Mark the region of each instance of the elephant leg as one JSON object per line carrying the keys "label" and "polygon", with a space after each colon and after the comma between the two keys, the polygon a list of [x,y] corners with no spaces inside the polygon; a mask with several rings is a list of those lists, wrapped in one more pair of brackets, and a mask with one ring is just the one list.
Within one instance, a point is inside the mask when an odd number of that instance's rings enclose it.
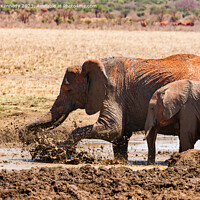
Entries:
{"label": "elephant leg", "polygon": [[155,162],[155,158],[156,150],[155,143],[157,135],[157,130],[154,128],[152,128],[148,137],[147,137],[148,153],[148,164],[154,164]]}
{"label": "elephant leg", "polygon": [[116,143],[113,143],[113,147],[114,157],[115,160],[119,160],[125,162],[129,161],[128,160],[128,144],[129,138],[124,136],[125,137],[120,138],[122,139]]}
{"label": "elephant leg", "polygon": [[197,141],[196,137],[197,129],[197,122],[198,124],[197,117],[196,118],[195,114],[191,113],[191,110],[187,109],[184,109],[184,111],[181,111],[180,116],[180,133],[179,137],[180,141],[180,145],[179,152],[181,152],[185,151],[189,149],[193,149],[194,147],[195,142]]}
{"label": "elephant leg", "polygon": [[[107,141],[118,145],[114,145],[114,152],[119,152],[117,153],[113,153],[115,154],[115,158],[118,160],[120,152],[123,154],[123,157],[127,157],[127,152],[128,140],[122,140],[121,142],[119,138],[122,138],[122,134],[119,129],[118,130],[116,126],[114,126],[111,128],[105,127],[107,126],[101,125],[96,123],[95,125],[91,125],[84,127],[83,127],[76,129],[70,134],[69,135],[66,141],[62,143],[62,146],[65,146],[67,151],[67,154],[70,155],[73,153],[76,147],[77,143],[83,139],[99,139]],[[116,141],[120,141],[119,143]]]}

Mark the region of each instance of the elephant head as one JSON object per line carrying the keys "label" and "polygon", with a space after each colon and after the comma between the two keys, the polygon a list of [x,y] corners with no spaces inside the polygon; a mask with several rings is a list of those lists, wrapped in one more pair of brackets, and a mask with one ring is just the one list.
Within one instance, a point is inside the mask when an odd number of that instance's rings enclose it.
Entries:
{"label": "elephant head", "polygon": [[172,83],[170,83],[163,87],[157,90],[153,95],[149,103],[148,112],[146,121],[145,126],[145,131],[146,137],[145,135],[146,138],[153,127],[160,127],[168,125],[174,121],[174,116],[179,112],[182,107],[187,101],[189,96],[190,96],[191,82],[188,80],[179,80],[181,81],[176,81]]}
{"label": "elephant head", "polygon": [[106,93],[106,86],[107,78],[103,64],[97,60],[90,60],[85,62],[82,66],[75,66],[67,68],[67,70],[60,88],[60,92],[51,109],[46,115],[27,125],[23,128],[20,132],[35,130],[37,130],[40,128],[54,128],[61,124],[67,117],[70,112],[79,108],[81,109],[85,109],[87,114],[91,115],[97,113],[102,107],[103,103]]}

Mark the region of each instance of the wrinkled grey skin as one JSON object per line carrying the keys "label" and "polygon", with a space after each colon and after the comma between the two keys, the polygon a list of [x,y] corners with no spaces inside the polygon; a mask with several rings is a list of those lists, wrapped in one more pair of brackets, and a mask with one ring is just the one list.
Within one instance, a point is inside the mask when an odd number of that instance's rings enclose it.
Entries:
{"label": "wrinkled grey skin", "polygon": [[[148,103],[153,93],[162,86],[177,79],[187,78],[191,76],[195,77],[194,74],[182,73],[170,71],[173,65],[177,68],[177,62],[190,68],[197,67],[192,60],[200,58],[194,55],[184,55],[176,55],[163,59],[139,59],[119,57],[110,57],[86,61],[82,66],[74,66],[68,68],[65,75],[61,86],[60,93],[51,109],[49,113],[37,120],[25,126],[20,132],[21,137],[34,129],[36,131],[41,128],[54,128],[63,122],[67,117],[69,113],[78,108],[85,109],[86,113],[90,115],[94,114],[100,111],[99,117],[96,123],[88,126],[76,129],[70,134],[68,139],[65,143],[68,154],[71,154],[70,149],[76,145],[82,139],[102,139],[111,142],[113,145],[115,159],[120,159],[127,160],[128,156],[127,152],[128,146],[128,141],[131,136],[133,131],[137,131],[144,130],[145,123],[148,107]],[[173,126],[161,131],[163,133],[174,134]],[[170,60],[170,68],[165,67]]]}
{"label": "wrinkled grey skin", "polygon": [[196,142],[200,137],[200,90],[200,81],[182,80],[172,82],[159,89],[154,93],[150,101],[148,111],[147,117],[145,125],[145,132],[147,140],[148,148],[148,163],[155,163],[155,143],[157,132],[162,127],[172,124],[178,129],[180,142],[179,152],[185,151],[189,149],[193,149]]}

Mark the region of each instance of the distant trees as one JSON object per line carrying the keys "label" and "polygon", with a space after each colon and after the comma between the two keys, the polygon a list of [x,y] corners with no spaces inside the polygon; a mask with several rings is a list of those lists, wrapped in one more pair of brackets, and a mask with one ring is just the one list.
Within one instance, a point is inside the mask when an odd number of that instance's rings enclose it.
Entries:
{"label": "distant trees", "polygon": [[96,18],[98,18],[99,14],[103,11],[103,6],[98,4],[97,4],[94,10]]}
{"label": "distant trees", "polygon": [[152,14],[156,15],[159,21],[159,22],[163,21],[164,17],[164,14],[166,14],[166,9],[163,5],[162,7],[152,7],[150,10],[150,14]]}
{"label": "distant trees", "polygon": [[129,7],[125,7],[121,12],[122,15],[125,19],[130,12],[131,10]]}
{"label": "distant trees", "polygon": [[30,11],[25,9],[21,11],[23,12],[20,13],[20,18],[23,23],[27,23],[29,20],[29,18],[31,14],[32,13],[28,12]]}
{"label": "distant trees", "polygon": [[177,8],[184,8],[186,10],[196,9],[198,7],[197,4],[195,0],[183,0],[179,1],[176,5]]}
{"label": "distant trees", "polygon": [[58,26],[60,24],[63,22],[63,17],[62,19],[61,13],[57,13],[59,14],[55,16],[54,20]]}
{"label": "distant trees", "polygon": [[[17,19],[26,24],[31,17],[32,21],[39,18],[42,23],[50,23],[54,22],[58,25],[62,24],[66,27],[64,24],[75,24],[71,27],[76,27],[81,24],[89,27],[99,27],[104,25],[107,26],[124,25],[128,24],[129,26],[134,24],[139,21],[146,21],[150,25],[156,22],[170,21],[174,23],[189,20],[200,20],[200,9],[197,9],[200,4],[200,0],[140,0],[111,0],[113,1],[105,0],[79,0],[77,1],[73,0],[67,1],[74,5],[78,4],[83,5],[88,5],[92,4],[96,6],[77,7],[75,6],[71,8],[65,7],[63,2],[68,2],[65,0],[57,0],[59,1],[51,0],[36,0],[37,3],[33,7],[29,8],[13,8],[8,6],[13,5],[18,5],[17,1],[9,0],[0,0],[0,5],[4,5],[6,7],[0,6],[0,18],[8,22],[12,20],[17,16]],[[51,4],[56,6],[51,8],[45,7],[36,7],[37,4],[46,4],[47,6]],[[24,1],[29,1],[27,0],[21,0]],[[183,20],[182,18],[187,18]],[[30,16],[34,15],[34,17]]]}
{"label": "distant trees", "polygon": [[169,19],[173,22],[176,22],[178,19],[177,15],[176,17],[177,11],[177,9],[175,8],[170,8],[172,9],[168,12],[171,14],[171,19]]}

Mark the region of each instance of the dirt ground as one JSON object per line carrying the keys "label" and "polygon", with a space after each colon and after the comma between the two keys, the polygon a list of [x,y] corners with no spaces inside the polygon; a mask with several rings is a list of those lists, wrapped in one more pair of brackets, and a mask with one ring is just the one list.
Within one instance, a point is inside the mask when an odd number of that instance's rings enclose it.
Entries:
{"label": "dirt ground", "polygon": [[200,150],[191,150],[185,153],[175,155],[170,163],[168,169],[162,170],[155,168],[148,170],[144,170],[134,171],[126,166],[109,168],[103,167],[96,168],[93,166],[88,164],[78,168],[74,167],[70,168],[57,167],[53,168],[44,167],[40,168],[35,168],[28,170],[14,171],[2,170],[0,173],[0,198],[5,199],[82,199],[80,200],[87,199],[189,199],[196,200],[200,198]]}

